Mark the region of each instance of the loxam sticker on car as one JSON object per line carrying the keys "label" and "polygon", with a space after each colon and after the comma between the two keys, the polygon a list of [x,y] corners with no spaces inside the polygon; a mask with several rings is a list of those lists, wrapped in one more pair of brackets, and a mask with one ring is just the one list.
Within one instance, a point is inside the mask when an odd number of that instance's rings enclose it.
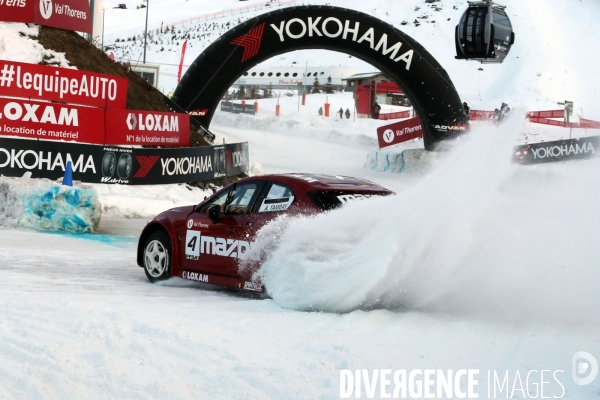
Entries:
{"label": "loxam sticker on car", "polygon": [[254,282],[246,281],[244,284],[244,290],[260,292],[263,290],[263,286],[261,284]]}
{"label": "loxam sticker on car", "polygon": [[194,272],[184,271],[183,270],[182,277],[185,279],[196,281],[198,282],[209,283],[209,275]]}

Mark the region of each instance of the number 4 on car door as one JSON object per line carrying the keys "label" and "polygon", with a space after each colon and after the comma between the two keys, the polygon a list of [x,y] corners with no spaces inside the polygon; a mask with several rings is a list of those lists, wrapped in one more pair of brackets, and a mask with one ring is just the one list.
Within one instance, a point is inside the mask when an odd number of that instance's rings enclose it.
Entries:
{"label": "number 4 on car door", "polygon": [[188,230],[186,234],[186,240],[185,253],[187,259],[198,260],[200,252],[200,232],[198,231]]}

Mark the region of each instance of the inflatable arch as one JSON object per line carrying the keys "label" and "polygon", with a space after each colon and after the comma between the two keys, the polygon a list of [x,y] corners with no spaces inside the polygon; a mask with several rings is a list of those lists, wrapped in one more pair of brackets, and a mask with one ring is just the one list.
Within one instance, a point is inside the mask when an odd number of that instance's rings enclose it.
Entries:
{"label": "inflatable arch", "polygon": [[387,23],[364,13],[332,6],[298,6],[279,9],[253,18],[233,28],[221,36],[198,56],[182,78],[174,93],[172,100],[187,111],[194,111],[195,116],[205,127],[209,127],[213,115],[226,91],[246,71],[263,61],[280,54],[296,50],[313,49],[325,49],[348,54],[363,60],[383,72],[401,88],[410,100],[422,124],[425,149],[432,150],[439,141],[453,137],[467,129],[468,119],[464,112],[460,98],[447,73],[426,49],[406,34]]}

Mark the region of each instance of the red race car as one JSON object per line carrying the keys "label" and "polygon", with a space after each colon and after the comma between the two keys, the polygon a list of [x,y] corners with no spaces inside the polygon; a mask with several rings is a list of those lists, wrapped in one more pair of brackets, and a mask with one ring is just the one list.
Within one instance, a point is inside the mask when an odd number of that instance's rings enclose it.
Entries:
{"label": "red race car", "polygon": [[262,283],[252,281],[253,268],[239,269],[239,260],[252,244],[258,230],[281,214],[310,215],[334,209],[350,201],[364,199],[374,195],[390,195],[394,192],[372,182],[350,177],[307,174],[282,174],[252,177],[240,180],[222,189],[199,204],[174,208],[160,214],[147,224],[140,236],[137,252],[137,262],[151,282],[163,280],[175,276],[190,280],[243,290],[263,292]]}

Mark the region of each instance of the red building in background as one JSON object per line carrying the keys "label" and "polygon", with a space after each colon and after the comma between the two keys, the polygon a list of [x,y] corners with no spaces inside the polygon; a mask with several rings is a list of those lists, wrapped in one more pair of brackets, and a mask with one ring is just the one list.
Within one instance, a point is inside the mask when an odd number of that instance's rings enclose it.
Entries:
{"label": "red building in background", "polygon": [[390,81],[383,73],[370,73],[366,74],[357,74],[345,79],[347,82],[346,90],[353,90],[356,106],[357,118],[373,118],[373,107],[376,101],[380,106],[389,105],[402,105],[407,106],[409,105],[406,97],[402,91],[395,83]]}

